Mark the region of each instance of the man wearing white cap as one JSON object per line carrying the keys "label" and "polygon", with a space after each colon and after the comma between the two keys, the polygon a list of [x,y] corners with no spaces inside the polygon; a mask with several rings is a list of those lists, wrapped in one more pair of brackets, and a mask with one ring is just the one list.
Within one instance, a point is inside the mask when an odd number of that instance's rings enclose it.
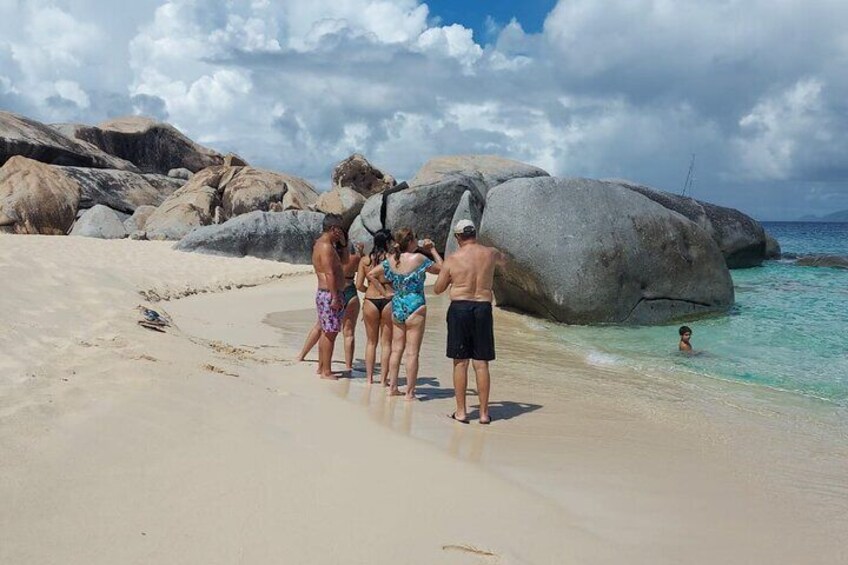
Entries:
{"label": "man wearing white cap", "polygon": [[479,423],[488,425],[491,421],[488,409],[490,386],[489,361],[495,360],[495,351],[492,310],[493,295],[492,286],[495,267],[505,262],[504,255],[496,249],[478,243],[476,226],[469,220],[460,220],[453,228],[460,248],[445,260],[434,288],[435,294],[440,294],[449,288],[451,301],[447,317],[448,330],[447,347],[447,356],[454,359],[453,376],[457,409],[450,417],[461,423],[468,423],[466,400],[469,361],[474,365],[479,401]]}

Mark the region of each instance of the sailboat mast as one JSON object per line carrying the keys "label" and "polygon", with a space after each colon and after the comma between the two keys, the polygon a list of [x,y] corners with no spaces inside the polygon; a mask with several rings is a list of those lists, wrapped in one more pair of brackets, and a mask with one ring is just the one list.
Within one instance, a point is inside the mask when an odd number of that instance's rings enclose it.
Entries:
{"label": "sailboat mast", "polygon": [[695,155],[693,152],[691,159],[686,179],[681,195],[684,196],[689,192],[691,194],[694,183],[694,175]]}

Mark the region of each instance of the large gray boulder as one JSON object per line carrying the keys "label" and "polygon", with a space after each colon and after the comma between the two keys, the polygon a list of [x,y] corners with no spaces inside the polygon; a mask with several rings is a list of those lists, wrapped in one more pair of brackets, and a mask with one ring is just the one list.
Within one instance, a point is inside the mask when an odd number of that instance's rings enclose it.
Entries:
{"label": "large gray boulder", "polygon": [[[384,227],[393,230],[404,227],[411,228],[419,238],[431,238],[440,252],[444,254],[451,221],[463,194],[467,191],[473,192],[479,201],[478,190],[472,181],[463,176],[428,185],[403,188],[395,192],[391,189],[368,199],[362,209],[359,217],[365,229],[372,234]],[[385,222],[381,221],[383,203],[385,199]]]}
{"label": "large gray boulder", "polygon": [[315,204],[318,194],[308,182],[295,176],[243,166],[214,166],[199,171],[181,188],[173,193],[148,219],[146,230],[150,239],[178,240],[195,228],[221,222],[245,213],[260,211],[304,210]]}
{"label": "large gray boulder", "polygon": [[311,264],[313,242],[320,236],[324,214],[306,211],[266,212],[257,211],[247,214],[241,215],[222,224],[198,228],[179,241],[174,249],[181,250],[237,257],[249,256],[297,264]]}
{"label": "large gray boulder", "polygon": [[124,225],[124,221],[127,217],[106,206],[98,204],[86,211],[75,223],[70,235],[106,239],[119,239],[127,237],[128,233]]}
{"label": "large gray boulder", "polygon": [[362,221],[362,218],[358,216],[353,222],[348,230],[348,239],[353,245],[362,244],[365,249],[365,253],[370,253],[373,247],[373,235],[370,231],[366,229]]}
{"label": "large gray boulder", "polygon": [[62,235],[67,234],[75,220],[80,201],[80,187],[67,176],[60,173],[60,168],[20,156],[12,156],[0,169],[0,231],[6,233],[29,234]]}
{"label": "large gray boulder", "polygon": [[173,193],[183,185],[183,181],[162,175],[148,174],[144,175],[126,171],[76,167],[55,167],[57,173],[65,176],[78,185],[80,190],[80,208],[89,208],[101,204],[130,215],[140,206],[159,206]]}
{"label": "large gray boulder", "polygon": [[89,126],[77,124],[58,124],[53,126],[68,136],[87,143],[98,148],[104,152],[132,163],[144,172],[167,175],[171,169],[182,168],[195,172],[210,166],[223,164],[225,158],[219,153],[196,143],[169,124],[141,116],[129,116],[103,122],[95,126]]}
{"label": "large gray boulder", "polygon": [[332,175],[332,187],[337,188],[349,188],[366,197],[372,196],[396,185],[396,179],[375,167],[361,154],[353,154],[335,166]]}
{"label": "large gray boulder", "polygon": [[706,231],[690,220],[622,186],[586,179],[533,178],[508,181],[490,191],[482,221],[481,240],[504,251],[508,258],[507,266],[498,270],[494,290],[499,304],[569,324],[644,324],[661,323],[687,316],[723,312],[733,304],[734,294],[731,277],[718,246]]}
{"label": "large gray boulder", "polygon": [[447,240],[445,254],[446,257],[451,255],[458,249],[459,245],[453,234],[453,227],[461,220],[471,220],[477,228],[480,229],[483,212],[483,204],[479,199],[475,192],[466,191],[462,196],[451,220]]}
{"label": "large gray boulder", "polygon": [[138,170],[130,163],[110,155],[97,148],[70,138],[53,128],[37,121],[16,114],[0,111],[0,166],[10,158],[17,155],[48,164],[119,169],[126,170]]}
{"label": "large gray boulder", "polygon": [[687,197],[664,192],[647,186],[625,180],[615,179],[609,181],[627,188],[645,196],[667,208],[683,215],[707,230],[716,241],[724,256],[729,268],[746,268],[759,266],[766,257],[766,233],[758,222],[738,210],[719,206]]}
{"label": "large gray boulder", "polygon": [[461,179],[465,183],[470,183],[476,190],[484,202],[487,192],[492,188],[511,179],[543,177],[550,176],[547,172],[538,167],[517,161],[492,155],[453,155],[433,158],[424,164],[409,183],[413,187],[440,184],[453,179]]}

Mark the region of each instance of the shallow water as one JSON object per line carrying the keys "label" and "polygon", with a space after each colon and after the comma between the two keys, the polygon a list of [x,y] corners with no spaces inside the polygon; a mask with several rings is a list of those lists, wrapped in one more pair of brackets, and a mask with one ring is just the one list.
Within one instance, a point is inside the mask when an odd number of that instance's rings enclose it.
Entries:
{"label": "shallow water", "polygon": [[[583,351],[587,362],[596,366],[623,365],[642,371],[683,371],[693,374],[766,386],[833,402],[844,406],[848,405],[848,289],[848,269],[802,267],[789,260],[767,262],[759,268],[732,271],[736,294],[736,305],[728,315],[686,324],[693,328],[692,344],[699,355],[684,355],[677,352],[678,324],[649,327],[586,327],[543,324],[567,347]],[[780,242],[784,252],[799,254],[820,253],[848,255],[848,224],[771,223],[764,225]]]}

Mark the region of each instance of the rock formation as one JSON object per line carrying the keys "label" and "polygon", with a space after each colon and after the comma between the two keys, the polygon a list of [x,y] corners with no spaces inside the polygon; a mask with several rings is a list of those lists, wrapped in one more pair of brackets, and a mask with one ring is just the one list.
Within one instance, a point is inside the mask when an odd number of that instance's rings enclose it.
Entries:
{"label": "rock formation", "polygon": [[354,154],[336,165],[332,174],[332,184],[334,188],[350,188],[366,197],[372,196],[396,185],[395,179],[390,175],[384,173],[375,167],[363,156],[359,154]]}
{"label": "rock formation", "polygon": [[716,243],[706,231],[693,222],[626,188],[588,179],[532,178],[509,181],[490,191],[482,221],[481,240],[503,250],[509,258],[507,267],[499,270],[494,289],[498,303],[569,324],[644,324],[665,322],[687,316],[723,312],[733,304],[734,295],[731,277]]}
{"label": "rock formation", "polygon": [[737,210],[699,201],[692,198],[668,193],[640,184],[618,179],[609,181],[641,194],[669,209],[682,214],[708,231],[716,241],[730,269],[759,266],[766,257],[766,234],[761,225],[755,220]]}
{"label": "rock formation", "polygon": [[320,194],[315,205],[315,210],[324,214],[336,214],[342,217],[346,229],[350,227],[354,220],[360,212],[366,200],[364,196],[351,188],[344,187],[331,190]]}
{"label": "rock formation", "polygon": [[479,199],[476,192],[469,191],[465,191],[462,196],[451,220],[447,240],[445,254],[446,258],[458,249],[458,243],[452,232],[454,226],[461,220],[468,220],[472,221],[479,231],[483,213],[483,204]]}
{"label": "rock formation", "polygon": [[424,186],[434,184],[442,184],[451,179],[461,179],[462,183],[471,184],[477,191],[480,197],[485,200],[487,192],[492,188],[506,181],[517,178],[532,178],[549,176],[547,172],[540,168],[525,163],[491,155],[453,155],[433,158],[425,163],[410,182],[411,187]]}
{"label": "rock formation", "polygon": [[298,264],[311,264],[312,248],[315,240],[321,234],[323,214],[307,211],[265,212],[257,211],[234,218],[222,224],[202,227],[191,232],[176,245],[174,249],[238,257],[249,256]]}
{"label": "rock formation", "polygon": [[0,166],[10,158],[16,155],[49,164],[88,167],[106,168],[137,171],[133,164],[108,154],[93,146],[68,138],[59,131],[37,121],[10,112],[0,112]]}
{"label": "rock formation", "polygon": [[98,204],[84,212],[74,225],[70,235],[106,239],[119,239],[127,237],[128,233],[124,225],[124,221],[127,217],[106,206]]}
{"label": "rock formation", "polygon": [[223,155],[196,143],[171,125],[141,116],[129,116],[103,122],[95,126],[90,126],[75,124],[59,124],[54,127],[69,137],[86,142],[98,148],[104,152],[132,163],[143,172],[167,175],[171,169],[184,168],[194,172],[210,166],[223,164]]}
{"label": "rock formation", "polygon": [[799,266],[818,267],[826,267],[848,269],[848,257],[836,255],[818,254],[820,255],[809,255],[798,258],[796,262]]}
{"label": "rock formation", "polygon": [[0,230],[7,233],[30,234],[63,235],[67,234],[75,220],[80,200],[80,186],[55,167],[20,156],[12,156],[0,169],[0,215],[2,226]]}
{"label": "rock formation", "polygon": [[137,208],[132,215],[124,221],[124,226],[128,234],[132,234],[139,231],[144,231],[146,226],[147,221],[150,216],[156,210],[156,206],[152,206],[142,205]]}
{"label": "rock formation", "polygon": [[149,239],[180,239],[195,228],[216,223],[216,209],[220,208],[218,221],[224,221],[242,214],[255,211],[284,210],[305,210],[317,200],[317,194],[310,184],[304,180],[294,176],[248,167],[227,167],[222,165],[207,168],[198,172],[181,188],[172,194],[148,219],[146,229]]}

